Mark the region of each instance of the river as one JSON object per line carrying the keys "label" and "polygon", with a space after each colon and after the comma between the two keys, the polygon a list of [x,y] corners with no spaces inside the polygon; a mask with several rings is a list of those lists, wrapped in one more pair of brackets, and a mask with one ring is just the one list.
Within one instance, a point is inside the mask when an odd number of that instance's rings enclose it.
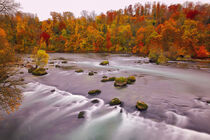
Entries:
{"label": "river", "polygon": [[[4,119],[0,121],[0,139],[3,140],[155,140],[210,140],[210,104],[206,103],[210,100],[210,73],[209,64],[205,67],[197,69],[189,67],[181,68],[170,65],[164,66],[148,63],[148,59],[130,55],[116,54],[67,54],[55,53],[50,55],[50,60],[51,64],[48,64],[48,74],[44,76],[40,77],[33,76],[27,72],[26,68],[21,68],[26,84],[22,88],[23,100],[19,109],[13,113],[9,114],[4,113]],[[114,87],[113,82],[100,82],[103,76],[113,77],[130,76],[133,75],[136,77],[136,82],[128,87],[120,89]],[[140,112],[136,110],[135,105],[138,100],[144,101],[149,107],[147,111]],[[109,106],[109,101],[117,96],[124,103],[123,106]],[[103,92],[97,96],[91,96],[87,94],[89,90],[99,89]],[[85,119],[78,119],[78,115],[80,111],[85,111]],[[99,65],[102,60],[109,60],[110,64],[106,66]],[[84,73],[75,73],[75,69],[83,69]],[[93,77],[87,74],[91,71],[97,72]],[[26,55],[24,58],[25,62],[31,61]],[[97,98],[98,103],[91,103]],[[67,63],[61,63],[64,58]],[[63,66],[57,69],[55,65]],[[191,67],[198,64],[190,64]]]}

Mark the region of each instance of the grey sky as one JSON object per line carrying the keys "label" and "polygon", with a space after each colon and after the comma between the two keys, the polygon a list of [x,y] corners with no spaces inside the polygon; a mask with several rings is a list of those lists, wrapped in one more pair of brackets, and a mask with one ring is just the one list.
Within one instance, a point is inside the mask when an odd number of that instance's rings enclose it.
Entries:
{"label": "grey sky", "polygon": [[[128,5],[138,3],[138,2],[143,4],[146,2],[152,2],[155,0],[17,0],[15,1],[20,2],[22,9],[20,9],[24,12],[28,12],[32,13],[37,14],[40,19],[43,20],[49,18],[50,18],[50,12],[52,11],[61,12],[68,11],[73,12],[75,16],[80,16],[80,14],[82,10],[86,10],[90,12],[94,11],[98,14],[102,12],[104,12],[104,13],[109,10],[115,10],[123,8]],[[185,1],[181,0],[158,0],[163,3],[168,4],[181,3],[181,4]],[[203,3],[209,3],[209,0],[193,0],[193,2],[197,2],[199,1]]]}

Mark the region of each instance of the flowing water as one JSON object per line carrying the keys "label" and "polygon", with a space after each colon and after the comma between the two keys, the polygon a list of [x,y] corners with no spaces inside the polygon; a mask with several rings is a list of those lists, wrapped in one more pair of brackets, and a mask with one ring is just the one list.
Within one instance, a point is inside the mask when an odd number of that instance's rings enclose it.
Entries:
{"label": "flowing water", "polygon": [[[20,107],[16,112],[9,114],[4,114],[4,118],[0,123],[0,139],[3,140],[155,140],[210,140],[210,105],[206,102],[210,100],[210,73],[208,68],[198,69],[184,68],[177,68],[169,66],[160,66],[148,63],[146,58],[141,58],[134,56],[123,55],[89,54],[50,54],[51,60],[55,65],[48,64],[48,74],[41,77],[36,77],[28,74],[26,67],[20,70],[25,72],[24,76],[26,84],[22,89],[24,98]],[[113,86],[113,82],[102,83],[100,81],[104,75],[117,77],[135,75],[137,80],[134,84],[122,89],[118,89]],[[147,103],[149,107],[147,111],[141,112],[136,110],[135,105],[137,100],[141,100]],[[124,102],[123,106],[109,106],[109,101],[116,96]],[[91,96],[86,93],[93,89],[99,89],[103,92],[97,96]],[[103,60],[109,60],[110,66],[100,66],[99,63]],[[78,113],[85,110],[85,118],[78,120]],[[65,58],[69,63],[63,64],[59,57]],[[83,69],[84,73],[75,73],[75,69]],[[98,72],[93,76],[87,76],[90,71]],[[63,66],[56,69],[54,65]],[[135,63],[140,60],[145,63]],[[91,102],[97,99],[98,103]],[[24,61],[29,61],[26,56]]]}

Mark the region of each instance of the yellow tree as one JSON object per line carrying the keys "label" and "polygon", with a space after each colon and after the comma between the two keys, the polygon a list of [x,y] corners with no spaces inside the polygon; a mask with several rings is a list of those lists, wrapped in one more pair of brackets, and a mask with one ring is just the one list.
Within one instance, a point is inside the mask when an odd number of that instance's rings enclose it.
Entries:
{"label": "yellow tree", "polygon": [[43,68],[48,62],[49,56],[46,52],[47,51],[42,50],[38,50],[36,55],[35,56],[34,60],[35,58],[36,68],[39,67]]}

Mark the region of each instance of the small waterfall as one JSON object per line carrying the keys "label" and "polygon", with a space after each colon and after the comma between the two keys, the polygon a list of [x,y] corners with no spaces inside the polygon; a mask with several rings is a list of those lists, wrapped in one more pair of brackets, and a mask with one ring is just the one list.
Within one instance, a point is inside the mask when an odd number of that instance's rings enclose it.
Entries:
{"label": "small waterfall", "polygon": [[[118,106],[114,107],[110,107],[109,105],[105,105],[103,100],[95,98],[93,99],[89,99],[83,96],[78,95],[74,95],[68,92],[62,91],[54,87],[41,84],[37,82],[38,83],[30,83],[26,85],[27,89],[24,93],[25,99],[17,115],[21,121],[19,125],[16,129],[11,140],[20,140],[24,139],[29,140],[44,140],[48,139],[55,140],[155,140],[199,140],[210,140],[210,134],[202,133],[178,127],[177,126],[181,126],[185,123],[187,123],[187,118],[184,117],[173,112],[167,112],[168,119],[174,119],[176,126],[167,124],[164,122],[158,122],[140,117],[140,112],[127,113],[125,110]],[[78,119],[77,116],[80,111],[85,111],[85,119]],[[93,100],[98,100],[98,103],[92,103]]]}

